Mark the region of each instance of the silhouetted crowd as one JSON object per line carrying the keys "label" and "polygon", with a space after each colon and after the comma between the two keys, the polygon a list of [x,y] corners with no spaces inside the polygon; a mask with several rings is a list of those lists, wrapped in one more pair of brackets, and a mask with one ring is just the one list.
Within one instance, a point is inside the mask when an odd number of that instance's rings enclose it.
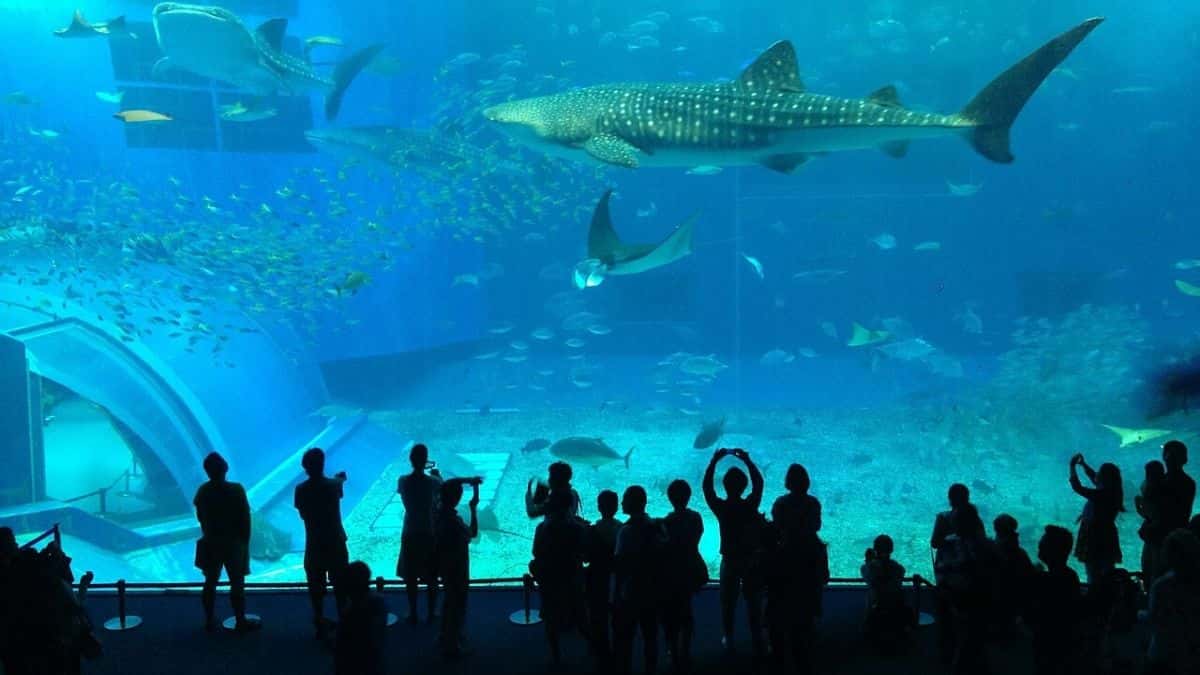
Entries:
{"label": "silhouetted crowd", "polygon": [[[948,488],[949,509],[935,516],[932,538],[936,627],[940,654],[949,673],[976,675],[990,673],[989,653],[1023,635],[1031,636],[1033,659],[1028,671],[1043,675],[1140,672],[1152,675],[1200,674],[1200,517],[1192,518],[1196,484],[1185,471],[1187,447],[1172,440],[1163,446],[1162,460],[1149,462],[1133,505],[1141,521],[1140,575],[1125,570],[1116,521],[1126,510],[1121,470],[1109,462],[1094,470],[1079,453],[1069,461],[1068,484],[1084,500],[1076,531],[1048,524],[1036,545],[1036,564],[1021,546],[1018,521],[1004,513],[993,520],[991,538],[965,484]],[[561,664],[563,637],[581,635],[599,673],[632,673],[639,642],[644,673],[658,672],[661,644],[672,672],[688,673],[695,630],[693,596],[712,580],[698,547],[705,527],[699,513],[691,508],[692,488],[685,480],[672,481],[665,492],[672,509],[659,519],[647,513],[648,492],[638,485],[597,494],[598,520],[586,522],[568,463],[550,464],[547,481],[530,481],[525,494],[526,514],[537,520],[528,575],[537,586],[551,663]],[[716,519],[720,535],[719,594],[723,648],[732,653],[744,628],[754,671],[810,673],[824,590],[830,579],[828,546],[821,538],[822,510],[805,467],[793,463],[786,472],[785,491],[763,514],[764,475],[745,450],[721,448],[713,454],[702,479],[703,500]],[[480,477],[441,477],[424,444],[410,449],[411,470],[396,485],[405,509],[396,574],[405,581],[410,623],[418,623],[421,585],[427,591],[426,621],[441,621],[437,647],[448,660],[468,651],[464,632],[470,580],[469,542],[477,536]],[[335,640],[335,671],[341,675],[384,674],[387,607],[371,587],[372,572],[363,561],[350,562],[340,509],[346,473],[325,476],[325,453],[316,447],[302,457],[306,479],[295,488],[294,503],[306,531],[304,562],[316,638]],[[10,529],[0,527],[0,583],[6,599],[0,643],[5,675],[79,672],[81,659],[101,653],[82,603],[92,574],[74,592],[70,560],[55,543],[42,551],[18,547]],[[216,589],[222,569],[229,576],[234,631],[255,631],[260,623],[246,611],[244,578],[249,571],[250,510],[243,486],[227,480],[228,464],[215,452],[203,461],[210,480],[198,489],[194,502],[202,533],[194,562],[205,578],[202,600],[206,626],[214,631]],[[880,533],[865,552],[860,572],[867,589],[862,631],[869,645],[885,655],[907,651],[918,620],[891,537]],[[1141,618],[1149,625],[1151,640],[1145,656],[1134,661],[1116,645]],[[332,584],[337,621],[325,617],[324,597]],[[1068,563],[1073,554],[1086,571],[1086,591]],[[726,470],[716,486],[718,464],[727,459],[736,464]],[[458,509],[470,486],[466,520]]]}

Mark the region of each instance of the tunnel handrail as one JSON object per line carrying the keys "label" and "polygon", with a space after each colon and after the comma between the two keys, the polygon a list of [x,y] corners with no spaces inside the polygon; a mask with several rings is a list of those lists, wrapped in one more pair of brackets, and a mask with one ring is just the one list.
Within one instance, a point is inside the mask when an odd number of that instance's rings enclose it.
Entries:
{"label": "tunnel handrail", "polygon": [[20,546],[21,549],[31,549],[46,539],[52,536],[55,544],[61,549],[61,532],[59,522],[55,524],[30,541]]}

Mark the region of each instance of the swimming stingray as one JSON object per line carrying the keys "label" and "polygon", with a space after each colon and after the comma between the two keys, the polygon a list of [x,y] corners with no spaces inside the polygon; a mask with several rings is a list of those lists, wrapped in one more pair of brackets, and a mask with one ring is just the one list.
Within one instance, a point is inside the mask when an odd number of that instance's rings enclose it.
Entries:
{"label": "swimming stingray", "polygon": [[128,35],[137,38],[134,34],[128,32],[124,15],[102,23],[91,23],[86,20],[80,10],[76,10],[71,22],[68,26],[54,31],[54,35],[61,38],[80,38],[103,37],[120,34]]}
{"label": "swimming stingray", "polygon": [[609,275],[631,275],[664,266],[683,258],[692,253],[692,231],[698,214],[693,215],[664,240],[655,244],[626,244],[621,241],[612,224],[609,206],[612,189],[603,194],[595,209],[588,234],[587,259],[576,266],[574,273],[575,284],[581,289],[598,285]]}

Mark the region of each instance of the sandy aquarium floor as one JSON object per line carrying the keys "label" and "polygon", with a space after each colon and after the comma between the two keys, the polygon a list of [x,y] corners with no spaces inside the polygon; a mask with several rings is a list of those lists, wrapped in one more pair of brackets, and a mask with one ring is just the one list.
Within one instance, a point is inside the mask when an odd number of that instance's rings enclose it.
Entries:
{"label": "sandy aquarium floor", "polygon": [[[876,535],[888,532],[896,541],[896,558],[912,572],[931,575],[929,538],[935,513],[945,508],[946,487],[955,480],[968,483],[987,523],[1004,511],[1020,521],[1023,544],[1033,551],[1042,526],[1053,523],[1072,528],[1083,502],[1068,488],[1066,461],[1072,451],[1005,451],[985,418],[958,419],[914,411],[846,410],[797,413],[793,410],[744,409],[728,416],[726,434],[717,446],[744,447],[761,467],[767,484],[763,510],[783,491],[783,477],[790,462],[802,462],[812,475],[813,492],[824,504],[823,538],[829,543],[834,577],[857,577],[864,550]],[[676,477],[690,481],[694,494],[691,506],[702,514],[706,526],[701,548],[715,575],[719,542],[717,525],[704,503],[699,483],[712,450],[695,450],[691,443],[704,418],[609,407],[535,410],[483,415],[431,410],[389,410],[370,413],[373,420],[429,445],[434,460],[458,453],[512,453],[489,507],[497,519],[472,547],[472,573],[474,577],[519,576],[527,569],[535,523],[524,515],[523,493],[530,478],[545,476],[547,465],[556,459],[545,450],[522,454],[521,449],[530,439],[596,435],[620,452],[635,447],[629,470],[618,461],[597,469],[576,465],[574,485],[584,499],[585,518],[596,519],[596,493],[641,484],[650,494],[650,515],[664,515],[669,508],[664,489]],[[394,573],[402,511],[392,502],[397,478],[407,467],[406,457],[398,457],[346,520],[352,557],[366,559],[377,572]],[[1126,503],[1132,511],[1133,481],[1140,477],[1139,466],[1156,452],[1154,445],[1112,451],[1094,461],[1118,460],[1127,478]],[[1127,563],[1136,568],[1141,547],[1136,535],[1138,517],[1131,512],[1121,517],[1122,537]],[[1087,440],[1111,446],[1113,440],[1087,426]],[[725,460],[718,472],[718,480],[732,460]],[[1030,439],[1027,447],[1039,447],[1041,439]]]}

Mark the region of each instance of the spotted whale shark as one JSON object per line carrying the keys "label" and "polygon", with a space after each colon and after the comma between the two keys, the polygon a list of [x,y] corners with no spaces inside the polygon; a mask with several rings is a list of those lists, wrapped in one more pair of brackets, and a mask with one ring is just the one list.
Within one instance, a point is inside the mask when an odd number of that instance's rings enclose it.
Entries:
{"label": "spotted whale shark", "polygon": [[283,41],[288,25],[287,19],[271,19],[252,31],[237,15],[221,7],[169,2],[155,5],[152,14],[158,44],[164,56],[155,66],[156,74],[176,69],[228,83],[257,95],[288,94],[316,90],[326,93],[325,113],[328,120],[336,118],[344,93],[354,79],[382,50],[383,45],[374,45],[357,52],[336,66],[329,76],[319,73],[309,61],[284,51]]}
{"label": "spotted whale shark", "polygon": [[788,41],[777,42],[760,55],[734,82],[714,84],[666,83],[606,84],[540,97],[510,101],[483,110],[486,118],[499,124],[518,141],[549,153],[631,168],[646,166],[760,165],[788,174],[815,156],[838,151],[877,148],[895,157],[903,156],[912,140],[950,136],[964,137],[983,157],[998,163],[1011,163],[1010,129],[1021,110],[1043,81],[1103,19],[1094,17],[1057,36],[998,76],[956,114],[937,114],[903,108],[894,86],[885,86],[861,100],[808,93],[800,77],[794,46]]}

